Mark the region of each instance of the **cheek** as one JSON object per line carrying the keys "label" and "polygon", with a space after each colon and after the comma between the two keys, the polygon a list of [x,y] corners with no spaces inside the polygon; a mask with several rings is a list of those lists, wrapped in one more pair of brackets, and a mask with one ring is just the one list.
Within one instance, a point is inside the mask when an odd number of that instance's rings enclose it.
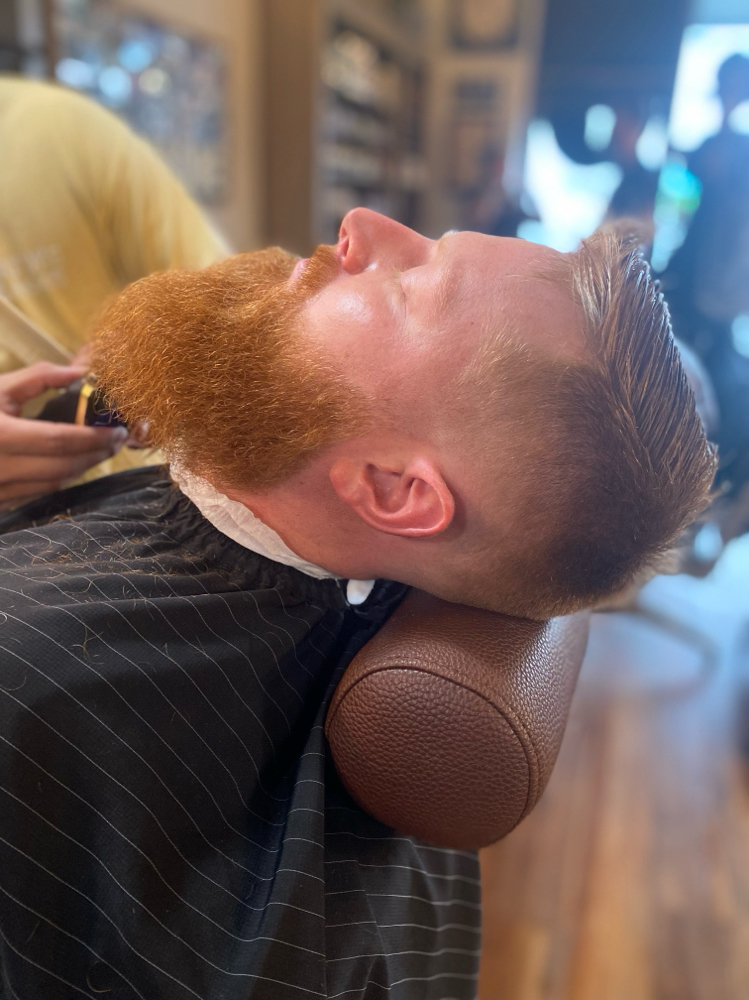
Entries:
{"label": "cheek", "polygon": [[368,295],[357,289],[327,289],[308,304],[304,311],[302,328],[305,335],[326,352],[340,372],[357,388],[369,395],[380,393],[382,383],[391,379],[391,363],[397,354],[392,348],[393,318],[385,303],[380,304],[378,297]]}
{"label": "cheek", "polygon": [[370,326],[375,322],[377,311],[375,304],[367,297],[358,292],[344,291],[337,295],[333,315],[341,322],[347,325],[352,323],[362,328]]}
{"label": "cheek", "polygon": [[323,292],[307,305],[304,311],[304,327],[307,333],[320,343],[337,352],[344,354],[352,350],[358,350],[362,344],[370,340],[377,329],[381,329],[385,319],[384,312],[371,297],[357,290],[334,287]]}

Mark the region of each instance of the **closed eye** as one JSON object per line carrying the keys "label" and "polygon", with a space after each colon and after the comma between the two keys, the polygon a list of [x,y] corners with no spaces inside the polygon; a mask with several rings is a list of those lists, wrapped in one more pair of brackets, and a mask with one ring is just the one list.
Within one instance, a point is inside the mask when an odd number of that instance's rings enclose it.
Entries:
{"label": "closed eye", "polygon": [[393,311],[404,316],[408,313],[408,301],[403,280],[403,272],[396,270],[386,282],[387,293],[392,302]]}

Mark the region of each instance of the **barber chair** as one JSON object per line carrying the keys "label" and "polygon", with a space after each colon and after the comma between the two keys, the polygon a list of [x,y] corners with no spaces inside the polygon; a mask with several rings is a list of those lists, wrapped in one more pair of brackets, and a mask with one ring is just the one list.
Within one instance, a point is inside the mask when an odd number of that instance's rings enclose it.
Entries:
{"label": "barber chair", "polygon": [[529,621],[446,602],[413,589],[387,622],[353,659],[335,690],[324,727],[338,773],[349,794],[366,812],[398,831],[443,847],[469,849],[487,846],[508,834],[534,807],[547,784],[561,744],[572,696],[588,639],[589,613],[581,613],[544,622]]}

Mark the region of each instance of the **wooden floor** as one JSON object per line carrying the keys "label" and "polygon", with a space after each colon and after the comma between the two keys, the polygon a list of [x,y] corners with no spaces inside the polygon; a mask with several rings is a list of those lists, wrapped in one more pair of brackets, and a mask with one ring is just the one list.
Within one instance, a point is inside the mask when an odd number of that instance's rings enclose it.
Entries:
{"label": "wooden floor", "polygon": [[643,621],[622,615],[597,615],[560,758],[546,794],[533,814],[506,840],[483,852],[484,936],[480,1000],[749,1000],[749,537],[732,545],[711,577],[702,581],[681,577],[654,581],[646,590],[647,603],[707,632],[716,644],[715,668],[701,677],[700,657],[693,649]]}

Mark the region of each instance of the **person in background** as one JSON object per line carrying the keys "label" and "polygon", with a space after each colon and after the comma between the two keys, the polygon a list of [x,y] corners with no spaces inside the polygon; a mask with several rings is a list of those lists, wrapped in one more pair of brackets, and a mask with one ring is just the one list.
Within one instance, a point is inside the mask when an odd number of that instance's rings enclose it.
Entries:
{"label": "person in background", "polygon": [[749,99],[749,57],[737,54],[724,61],[718,73],[718,94],[724,111],[721,129],[707,140],[688,158],[688,166],[702,184],[701,200],[684,243],[674,255],[661,281],[672,314],[675,335],[692,347],[712,379],[719,410],[719,423],[716,435],[720,459],[717,481],[731,500],[732,534],[749,529],[749,360],[734,348],[731,327],[737,316],[749,313],[749,136],[737,133],[731,126],[731,114],[738,105]]}
{"label": "person in background", "polygon": [[[125,439],[121,432],[33,422],[21,417],[22,404],[47,388],[64,386],[82,374],[82,367],[52,363],[75,357],[84,345],[90,322],[106,300],[130,283],[155,271],[204,267],[224,257],[228,251],[187,192],[155,152],[115,116],[88,99],[58,86],[11,76],[0,76],[0,324],[0,372],[14,375],[0,375],[0,508],[57,487],[119,451]],[[16,310],[41,332],[32,345],[12,335],[6,317]],[[143,454],[126,449],[101,472],[143,464]],[[31,368],[24,367],[32,356],[45,364]]]}
{"label": "person in background", "polygon": [[622,168],[622,179],[608,205],[607,216],[611,219],[627,218],[639,220],[641,234],[647,233],[652,240],[653,215],[659,171],[645,168],[638,158],[637,147],[647,121],[647,110],[640,106],[623,103],[616,107],[616,119],[607,156]]}

